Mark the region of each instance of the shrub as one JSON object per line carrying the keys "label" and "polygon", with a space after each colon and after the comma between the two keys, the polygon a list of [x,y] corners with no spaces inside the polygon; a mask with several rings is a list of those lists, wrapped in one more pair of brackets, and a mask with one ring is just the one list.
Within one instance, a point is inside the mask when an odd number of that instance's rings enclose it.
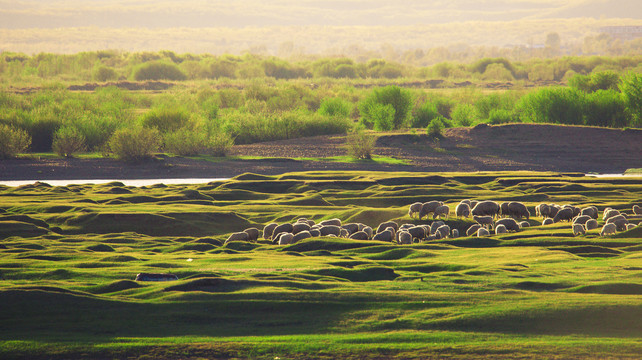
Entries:
{"label": "shrub", "polygon": [[117,130],[112,136],[109,141],[109,147],[112,153],[119,159],[126,161],[140,161],[152,157],[154,152],[158,152],[160,141],[160,134],[158,130],[154,128],[135,127]]}
{"label": "shrub", "polygon": [[445,128],[444,122],[442,121],[442,117],[439,116],[431,120],[427,127],[426,128],[426,134],[432,137],[440,138],[442,137],[442,133]]}
{"label": "shrub", "polygon": [[624,98],[627,107],[633,118],[632,126],[642,126],[642,74],[631,73],[623,77],[619,86],[621,92]]}
{"label": "shrub", "polygon": [[427,126],[432,120],[440,115],[435,104],[428,101],[426,101],[419,107],[414,110],[411,122],[411,127],[416,128],[423,128]]}
{"label": "shrub", "polygon": [[226,156],[228,154],[234,143],[234,140],[226,133],[222,132],[218,132],[211,135],[207,140],[205,146],[207,152],[213,156],[222,157]]}
{"label": "shrub", "polygon": [[73,157],[74,153],[85,151],[86,147],[86,141],[85,137],[80,130],[73,126],[63,126],[56,131],[53,138],[52,150],[61,157]]}
{"label": "shrub", "polygon": [[352,104],[345,100],[341,98],[327,98],[322,101],[318,111],[318,113],[325,116],[336,117],[341,117],[348,118],[352,111]]}
{"label": "shrub", "polygon": [[478,117],[476,108],[472,105],[464,103],[459,103],[461,104],[456,105],[452,112],[451,117],[454,122],[460,126],[465,127],[471,126],[475,121]]}
{"label": "shrub", "polygon": [[488,119],[491,124],[495,125],[515,122],[515,119],[510,111],[502,109],[493,109],[490,113]]}
{"label": "shrub", "polygon": [[95,68],[93,72],[92,77],[95,81],[103,82],[116,80],[118,79],[118,75],[116,71],[112,68],[102,65],[100,65]]}
{"label": "shrub", "polygon": [[31,143],[31,139],[26,131],[6,124],[0,124],[0,158],[8,158],[15,157],[17,154],[25,152]]}
{"label": "shrub", "polygon": [[190,118],[190,114],[185,108],[175,108],[164,106],[163,107],[155,108],[144,114],[141,120],[141,124],[146,127],[152,127],[157,129],[162,133],[174,131],[186,126],[189,122]]}
{"label": "shrub", "polygon": [[355,159],[371,159],[372,153],[375,147],[376,139],[374,135],[368,133],[360,127],[358,127],[352,131],[347,134],[345,147],[346,147],[348,156],[349,156]]}
{"label": "shrub", "polygon": [[582,91],[589,92],[593,92],[600,90],[617,89],[620,78],[618,74],[612,71],[606,71],[602,72],[597,72],[590,75],[585,75],[577,74],[570,78],[568,82],[568,85]]}
{"label": "shrub", "polygon": [[410,114],[412,103],[412,95],[409,91],[396,86],[388,86],[382,88],[376,89],[359,104],[359,109],[362,119],[362,123],[369,128],[375,125],[375,116],[378,116],[380,125],[386,124],[382,117],[382,113],[388,113],[390,110],[382,110],[383,108],[373,104],[390,105],[394,110],[392,122],[392,129],[398,129],[404,126]]}
{"label": "shrub", "polygon": [[546,123],[567,124],[578,125],[583,123],[584,107],[585,99],[583,93],[577,89],[571,88],[553,87],[555,88],[543,88],[529,93],[521,98],[518,107],[521,113],[521,120],[525,122]]}
{"label": "shrub", "polygon": [[153,61],[151,62],[143,63],[135,68],[133,74],[133,78],[138,81],[153,80],[170,80],[177,81],[186,80],[187,76],[183,73],[177,65],[173,63],[158,61]]}
{"label": "shrub", "polygon": [[163,138],[164,150],[170,153],[183,156],[189,156],[199,154],[205,148],[206,134],[197,131],[189,128],[181,128],[181,129],[164,134]]}
{"label": "shrub", "polygon": [[584,122],[586,125],[612,127],[624,127],[630,124],[630,116],[627,110],[626,103],[622,95],[618,92],[614,90],[598,90],[592,93],[586,95],[586,107],[584,113]]}

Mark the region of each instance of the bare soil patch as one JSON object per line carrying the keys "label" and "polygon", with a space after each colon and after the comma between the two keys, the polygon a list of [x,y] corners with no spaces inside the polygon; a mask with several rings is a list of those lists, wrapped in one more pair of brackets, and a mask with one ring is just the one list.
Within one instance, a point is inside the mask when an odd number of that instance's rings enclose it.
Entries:
{"label": "bare soil patch", "polygon": [[572,172],[621,173],[630,168],[642,168],[642,129],[623,130],[589,127],[525,124],[510,124],[498,126],[479,126],[472,128],[454,128],[445,130],[442,138],[438,140],[432,139],[420,131],[416,134],[392,134],[379,137],[374,154],[408,160],[410,165],[390,165],[371,162],[343,163],[323,161],[301,161],[292,159],[307,157],[317,158],[344,155],[344,136],[321,136],[234,146],[230,155],[257,156],[273,158],[256,160],[224,160],[217,162],[201,161],[178,157],[165,157],[139,164],[127,164],[111,159],[68,159],[44,160],[22,159],[0,160],[0,180],[114,179],[189,178],[208,178],[231,177],[247,172],[269,175],[295,171],[339,170],[392,171],[487,171],[520,170]]}

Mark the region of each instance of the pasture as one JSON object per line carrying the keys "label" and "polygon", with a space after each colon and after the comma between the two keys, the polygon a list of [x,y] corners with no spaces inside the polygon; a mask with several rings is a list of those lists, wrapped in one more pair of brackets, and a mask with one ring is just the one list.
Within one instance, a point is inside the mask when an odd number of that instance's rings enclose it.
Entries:
{"label": "pasture", "polygon": [[[329,172],[288,173],[270,176],[247,173],[231,179],[204,184],[131,187],[118,184],[53,186],[43,183],[14,187],[0,186],[0,358],[206,358],[309,359],[454,358],[640,358],[642,344],[642,226],[609,237],[599,237],[599,228],[575,237],[568,221],[542,227],[533,207],[542,202],[613,208],[630,214],[633,204],[642,205],[641,177],[597,178],[575,173],[511,172],[443,173]],[[285,223],[303,217],[316,221],[333,218],[375,226],[384,221],[430,225],[432,219],[415,220],[408,217],[408,204],[439,199],[452,209],[446,223],[463,234],[474,221],[453,216],[455,204],[464,199],[524,202],[531,213],[530,227],[500,235],[433,240],[410,245],[323,237],[280,246],[265,240],[224,243],[230,233],[272,222]],[[154,282],[134,281],[138,273],[176,274],[178,281]]]}

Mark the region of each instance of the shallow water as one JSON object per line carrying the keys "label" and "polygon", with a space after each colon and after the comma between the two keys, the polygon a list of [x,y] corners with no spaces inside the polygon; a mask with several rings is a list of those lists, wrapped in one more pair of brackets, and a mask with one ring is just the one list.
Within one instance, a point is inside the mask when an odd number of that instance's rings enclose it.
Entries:
{"label": "shallow water", "polygon": [[74,180],[28,180],[8,181],[0,180],[0,185],[4,185],[13,187],[36,183],[34,182],[39,181],[43,182],[53,186],[62,186],[84,184],[103,184],[118,181],[116,182],[121,182],[126,186],[134,186],[138,187],[147,186],[158,184],[164,184],[168,185],[173,184],[202,184],[214,181],[221,181],[228,180],[228,178],[181,178],[179,179],[128,179],[124,180],[120,179],[94,179]]}

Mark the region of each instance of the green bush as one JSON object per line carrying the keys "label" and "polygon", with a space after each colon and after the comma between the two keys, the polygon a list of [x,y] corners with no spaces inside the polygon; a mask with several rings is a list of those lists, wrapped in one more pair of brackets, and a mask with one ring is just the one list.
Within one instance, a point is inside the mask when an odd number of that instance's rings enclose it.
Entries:
{"label": "green bush", "polygon": [[411,128],[425,128],[432,120],[440,115],[435,104],[429,101],[427,101],[413,111],[411,122]]}
{"label": "green bush", "polygon": [[175,131],[188,125],[190,118],[190,114],[186,109],[179,107],[162,106],[151,110],[142,116],[141,120],[141,124],[146,127],[152,127],[158,129],[161,133],[165,133]]}
{"label": "green bush", "polygon": [[74,154],[80,152],[85,151],[86,147],[86,140],[84,135],[75,126],[63,126],[56,131],[53,138],[52,150],[61,157],[73,157]]}
{"label": "green bush", "polygon": [[627,109],[625,100],[620,92],[613,90],[598,90],[586,95],[586,107],[584,113],[584,123],[591,126],[618,127],[624,127],[630,125],[630,115]]}
{"label": "green bush", "polygon": [[578,125],[583,124],[585,101],[584,93],[574,88],[553,87],[551,88],[543,88],[529,93],[522,97],[517,107],[520,111],[521,121],[526,122],[562,124]]}
{"label": "green bush", "polygon": [[477,119],[478,117],[477,109],[472,105],[464,103],[459,103],[461,104],[456,105],[451,114],[452,119],[458,126],[467,127],[471,126]]}
{"label": "green bush", "polygon": [[345,100],[341,98],[325,98],[321,103],[319,108],[318,113],[325,116],[336,117],[341,117],[345,118],[349,117],[352,111],[352,104]]}
{"label": "green bush", "polygon": [[26,151],[31,143],[31,139],[26,131],[6,124],[0,124],[0,158],[9,158],[14,157],[18,154]]}
{"label": "green bush", "polygon": [[169,132],[163,135],[163,140],[164,150],[170,153],[183,156],[190,156],[199,154],[204,150],[206,141],[206,134],[202,133],[190,128],[182,128],[175,131]]}
{"label": "green bush", "polygon": [[118,75],[116,71],[113,68],[102,65],[100,65],[95,68],[93,72],[92,77],[95,81],[104,82],[109,81],[113,81],[118,79]]}
{"label": "green bush", "polygon": [[173,63],[158,61],[150,61],[142,64],[136,67],[133,72],[133,78],[138,81],[155,80],[168,80],[179,81],[186,80],[187,76],[183,73],[177,65]]}
{"label": "green bush", "polygon": [[234,144],[234,140],[227,134],[222,132],[218,132],[211,135],[207,139],[205,145],[205,151],[211,155],[219,157],[223,157],[227,155]]}
{"label": "green bush", "polygon": [[358,127],[352,131],[347,134],[345,147],[346,147],[348,156],[349,156],[355,159],[371,159],[373,150],[374,150],[376,142],[376,137],[373,135],[368,133],[360,127]]}
{"label": "green bush", "polygon": [[431,120],[431,121],[426,128],[426,134],[432,137],[440,138],[443,136],[442,134],[445,127],[444,123],[441,116],[440,116]]}
{"label": "green bush", "polygon": [[594,92],[598,90],[602,90],[617,89],[620,81],[620,76],[616,73],[612,71],[606,71],[602,72],[598,72],[587,75],[576,74],[568,80],[568,85],[579,90],[587,92]]}
{"label": "green bush", "polygon": [[113,134],[109,141],[109,150],[120,160],[135,162],[150,158],[158,151],[160,142],[160,134],[158,130],[154,128],[135,127],[133,128],[126,128],[118,130]]}
{"label": "green bush", "polygon": [[634,73],[630,73],[622,78],[619,88],[625,101],[628,110],[632,116],[631,126],[642,126],[642,74]]}
{"label": "green bush", "polygon": [[495,125],[516,122],[516,119],[510,111],[502,109],[493,109],[490,113],[488,119],[489,123]]}
{"label": "green bush", "polygon": [[389,113],[389,110],[383,110],[384,107],[374,105],[376,104],[385,105],[390,105],[394,111],[392,122],[392,129],[398,129],[406,126],[406,122],[409,117],[412,104],[412,95],[410,91],[401,88],[397,86],[388,86],[379,89],[375,89],[363,100],[359,104],[359,109],[363,124],[372,129],[375,125],[375,117],[379,118],[379,124],[387,126],[385,114]]}

